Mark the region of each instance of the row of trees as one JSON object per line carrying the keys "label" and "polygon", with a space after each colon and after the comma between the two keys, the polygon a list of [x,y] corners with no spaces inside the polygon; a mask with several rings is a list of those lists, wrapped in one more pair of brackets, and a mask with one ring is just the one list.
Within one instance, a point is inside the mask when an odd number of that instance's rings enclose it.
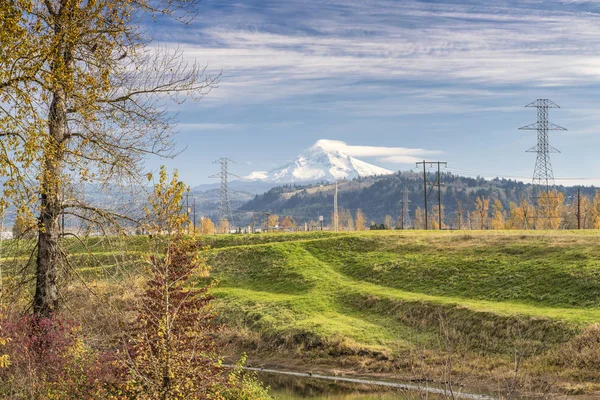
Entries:
{"label": "row of trees", "polygon": [[[440,230],[439,223],[440,219],[442,223],[441,229],[460,229],[464,230],[541,229],[600,229],[600,191],[592,198],[581,196],[579,201],[566,202],[564,194],[558,193],[540,197],[536,204],[526,197],[522,197],[519,202],[510,202],[507,210],[499,199],[483,196],[477,196],[474,206],[469,207],[458,200],[455,211],[450,215],[446,215],[444,206],[439,210],[437,206],[428,210],[427,221],[427,229]],[[353,213],[349,209],[341,208],[338,213],[338,229],[342,231],[359,231],[369,229],[400,229],[404,228],[425,229],[425,216],[424,209],[420,206],[415,209],[410,226],[404,227],[400,216],[395,218],[387,214],[382,221],[370,221],[362,210],[358,209]],[[282,230],[304,230],[303,224],[297,224],[293,218],[288,216],[282,218],[271,213],[268,218],[268,224],[271,229],[277,227]],[[307,224],[309,229],[320,229],[321,223],[315,220],[310,220]],[[324,226],[329,230],[333,229],[332,223]],[[334,220],[333,212],[330,221]]]}
{"label": "row of trees", "polygon": [[[566,203],[562,192],[555,195],[540,198],[537,206],[523,196],[520,202],[509,202],[509,208],[505,209],[501,201],[497,198],[478,196],[473,207],[465,207],[461,201],[457,201],[456,210],[451,216],[446,215],[444,205],[441,209],[442,229],[492,230],[513,229],[578,229],[600,229],[600,192],[592,198],[581,196],[579,206],[576,202]],[[382,221],[369,220],[365,213],[359,208],[354,213],[346,208],[340,208],[338,215],[338,229],[342,231],[358,231],[370,229],[403,229],[401,215],[396,218],[386,214]],[[267,214],[261,219],[256,213],[249,227],[252,232],[259,228],[264,231],[280,231],[319,230],[322,222],[312,219],[305,224],[288,215]],[[229,233],[232,225],[226,220],[219,221],[216,225],[209,217],[201,217],[194,223],[190,220],[188,232],[202,234]],[[36,234],[36,223],[31,215],[19,213],[13,226],[13,236],[30,239]],[[425,229],[425,217],[423,208],[416,207],[410,226],[403,228]],[[427,229],[440,230],[439,223],[440,219],[438,207],[434,206],[428,213]],[[332,224],[326,224],[323,229],[333,230]],[[333,222],[333,212],[330,217]]]}
{"label": "row of trees", "polygon": [[[454,215],[450,218],[444,215],[444,207],[441,208],[442,218],[442,229],[498,230],[507,229],[542,229],[546,230],[559,229],[600,229],[600,192],[590,199],[586,196],[581,196],[579,201],[566,202],[563,193],[555,193],[548,196],[541,196],[535,204],[524,196],[519,202],[509,202],[509,208],[505,209],[500,199],[481,196],[476,198],[474,210],[470,211],[459,201]],[[414,213],[414,228],[419,229],[425,229],[424,211],[421,207],[417,207]],[[439,210],[436,206],[428,215],[428,229],[439,229]]]}

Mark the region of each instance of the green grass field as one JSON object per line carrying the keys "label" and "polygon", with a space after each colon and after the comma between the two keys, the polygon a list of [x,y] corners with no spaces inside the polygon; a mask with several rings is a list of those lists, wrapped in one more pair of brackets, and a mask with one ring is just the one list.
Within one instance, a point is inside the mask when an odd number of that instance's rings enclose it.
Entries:
{"label": "green grass field", "polygon": [[[290,240],[291,235],[282,236],[286,241],[221,247],[213,252],[210,262],[213,267],[213,275],[221,281],[217,293],[224,301],[249,314],[250,322],[262,315],[279,319],[278,329],[298,328],[319,325],[319,319],[328,321],[320,329],[329,334],[340,334],[365,343],[381,343],[383,337],[397,339],[397,334],[389,329],[389,315],[373,313],[379,302],[399,304],[422,303],[446,309],[457,308],[472,312],[493,314],[501,318],[540,318],[568,326],[581,327],[600,320],[600,248],[597,234],[567,232],[551,233],[435,232],[369,232],[328,237],[305,237],[298,235],[296,240]],[[375,323],[379,335],[357,333],[372,328]],[[360,314],[366,311],[374,321],[368,321]],[[290,312],[294,318],[285,318]]]}
{"label": "green grass field", "polygon": [[[595,369],[600,361],[593,361],[599,354],[580,338],[589,336],[589,327],[600,322],[600,249],[598,232],[393,232],[389,231],[317,236],[305,235],[279,235],[247,237],[244,244],[216,242],[210,256],[212,276],[221,281],[215,292],[219,299],[219,309],[228,325],[251,336],[243,345],[268,354],[281,353],[318,359],[360,355],[381,360],[401,360],[413,353],[417,345],[439,353],[444,340],[448,340],[461,358],[471,360],[469,368],[476,369],[490,362],[507,371],[511,369],[515,352],[523,355],[523,363],[537,375],[563,376],[572,381],[599,382]],[[440,334],[442,326],[450,327],[444,333],[445,339]],[[492,368],[491,374],[507,373]],[[597,343],[598,337],[593,334],[590,340]]]}
{"label": "green grass field", "polygon": [[[460,359],[466,359],[474,375],[482,375],[484,370],[497,374],[511,370],[515,353],[521,354],[528,368],[536,374],[550,374],[564,377],[570,384],[600,382],[600,352],[593,343],[600,343],[600,332],[592,326],[600,321],[600,231],[525,232],[379,231],[380,232],[237,235],[210,236],[206,238],[211,276],[220,282],[214,290],[221,319],[228,325],[240,347],[259,358],[263,355],[333,361],[347,358],[346,364],[371,362],[371,368],[410,367],[408,359],[419,347],[435,364],[443,362],[442,351],[449,343]],[[71,261],[78,273],[91,281],[139,274],[139,259],[147,250],[147,238],[135,237],[113,243],[93,239],[88,242],[94,257],[83,256],[83,246],[73,241]],[[27,251],[13,247],[11,253],[25,260]],[[10,265],[11,259],[5,256],[3,264]]]}

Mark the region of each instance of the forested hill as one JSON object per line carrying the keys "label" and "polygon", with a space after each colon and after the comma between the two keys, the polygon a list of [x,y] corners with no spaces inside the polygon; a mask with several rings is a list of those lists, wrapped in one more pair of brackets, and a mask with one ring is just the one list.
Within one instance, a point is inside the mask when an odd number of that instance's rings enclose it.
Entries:
{"label": "forested hill", "polygon": [[[338,196],[339,208],[347,210],[354,214],[360,208],[366,215],[368,220],[381,223],[387,214],[396,220],[401,213],[402,190],[407,186],[409,193],[409,206],[411,218],[414,218],[416,208],[424,206],[423,174],[411,172],[400,172],[389,176],[356,179],[351,181],[343,181],[338,184]],[[301,187],[288,185],[274,188],[262,195],[258,195],[238,209],[239,219],[248,219],[254,214],[265,212],[291,216],[299,223],[313,221],[323,214],[326,223],[330,222],[333,207],[334,185],[328,184]],[[519,181],[503,179],[486,180],[482,178],[473,178],[455,175],[451,173],[441,173],[441,199],[444,210],[444,219],[447,226],[452,226],[455,220],[459,201],[465,213],[474,211],[477,197],[491,198],[490,212],[495,199],[499,199],[506,211],[510,208],[510,202],[518,203],[524,198],[531,202],[533,186]],[[576,202],[577,187],[558,186],[557,190],[565,195],[566,202]],[[429,195],[428,204],[431,214],[437,211],[437,194],[436,187],[428,186]],[[584,187],[581,193],[591,199],[596,193],[595,187]],[[429,174],[428,183],[434,183],[437,179],[436,174]]]}

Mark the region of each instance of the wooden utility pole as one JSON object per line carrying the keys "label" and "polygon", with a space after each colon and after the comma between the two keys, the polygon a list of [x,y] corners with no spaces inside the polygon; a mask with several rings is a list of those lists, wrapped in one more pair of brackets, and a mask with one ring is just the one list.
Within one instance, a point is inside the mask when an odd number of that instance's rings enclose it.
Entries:
{"label": "wooden utility pole", "polygon": [[[428,199],[427,192],[427,186],[426,165],[426,161],[424,160],[422,161],[423,167],[423,173],[424,195],[424,213],[425,211],[424,222],[425,220],[424,227],[426,231],[428,228],[428,212],[427,197]],[[419,162],[418,161],[417,166],[421,163]]]}
{"label": "wooden utility pole", "polygon": [[442,230],[441,204],[441,164],[447,167],[447,162],[435,161],[427,161],[423,160],[422,162],[416,162],[417,167],[421,164],[423,164],[423,174],[424,196],[425,222],[425,230],[429,229],[428,228],[428,208],[427,201],[429,196],[427,188],[427,181],[426,166],[428,165],[432,167],[436,163],[438,168],[437,175],[437,182],[430,185],[433,186],[437,186],[438,202],[438,215],[439,229]]}
{"label": "wooden utility pole", "polygon": [[187,225],[187,232],[189,236],[190,230],[189,217],[191,210],[189,206],[189,198],[190,192],[190,188],[188,185],[185,196],[186,200],[186,219],[188,220]]}
{"label": "wooden utility pole", "polygon": [[334,228],[334,232],[338,232],[339,221],[338,206],[338,184],[336,180],[335,184],[334,203],[334,222],[333,220]]}
{"label": "wooden utility pole", "polygon": [[194,235],[196,232],[196,206],[195,197],[193,197],[193,227]]}
{"label": "wooden utility pole", "polygon": [[268,222],[269,216],[272,214],[268,212],[264,212],[265,217],[266,221],[266,233],[270,232],[269,231],[269,220]]}
{"label": "wooden utility pole", "polygon": [[461,200],[457,200],[457,229],[460,230],[461,230],[462,224],[462,218],[463,214],[462,205],[460,201]]}
{"label": "wooden utility pole", "polygon": [[441,201],[441,179],[440,164],[439,162],[437,163],[438,169],[437,179],[438,193],[438,222],[439,230],[442,230],[442,226]]}
{"label": "wooden utility pole", "polygon": [[582,188],[578,187],[578,195],[577,212],[578,230],[582,229],[581,228],[581,189]]}

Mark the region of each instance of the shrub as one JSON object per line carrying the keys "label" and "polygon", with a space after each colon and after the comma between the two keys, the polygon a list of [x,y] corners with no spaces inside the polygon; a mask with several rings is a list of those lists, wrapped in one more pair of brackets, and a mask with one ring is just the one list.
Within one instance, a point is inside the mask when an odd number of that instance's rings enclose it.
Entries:
{"label": "shrub", "polygon": [[54,316],[50,318],[39,318],[29,315],[20,317],[13,315],[4,315],[0,321],[0,335],[3,339],[4,356],[9,362],[0,367],[0,396],[19,398],[73,399],[106,398],[110,382],[114,382],[109,362],[84,346],[78,326],[70,321]]}
{"label": "shrub", "polygon": [[[180,211],[185,187],[177,178],[176,173],[170,181],[163,166],[147,211],[147,222],[145,228],[153,237],[153,253],[147,259],[149,278],[144,292],[136,307],[137,315],[126,349],[128,355],[126,380],[127,384],[123,387],[126,397],[140,399],[242,399],[246,398],[259,399],[261,397],[242,397],[260,393],[260,385],[250,378],[240,378],[234,373],[228,378],[217,351],[214,337],[220,330],[220,326],[213,322],[216,315],[210,303],[214,298],[209,292],[213,284],[204,285],[194,282],[195,278],[205,278],[209,270],[204,261],[205,248],[199,236],[184,236],[184,228],[189,222],[187,216]],[[224,397],[225,393],[238,393],[233,397]]]}

